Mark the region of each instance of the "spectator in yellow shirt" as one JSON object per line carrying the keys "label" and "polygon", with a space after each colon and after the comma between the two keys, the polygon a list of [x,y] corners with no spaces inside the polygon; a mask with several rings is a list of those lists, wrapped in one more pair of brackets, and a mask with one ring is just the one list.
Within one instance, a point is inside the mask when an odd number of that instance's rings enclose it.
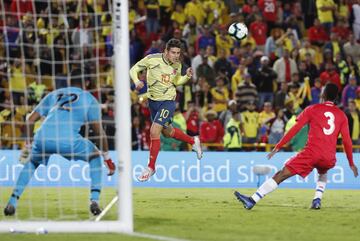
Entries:
{"label": "spectator in yellow shirt", "polygon": [[263,109],[259,114],[259,122],[260,126],[264,126],[267,122],[275,117],[275,114],[272,109],[272,105],[271,102],[265,102],[263,108]]}
{"label": "spectator in yellow shirt", "polygon": [[295,112],[299,110],[300,106],[303,102],[304,100],[298,95],[300,86],[299,85],[298,83],[292,83],[289,87],[289,92],[287,97],[285,98],[287,99],[286,102],[288,101],[292,101],[293,105],[293,109]]}
{"label": "spectator in yellow shirt", "polygon": [[338,17],[343,18],[347,20],[348,20],[349,16],[350,16],[348,4],[346,0],[340,0],[338,4],[338,8],[337,15]]}
{"label": "spectator in yellow shirt", "polygon": [[179,27],[182,31],[186,22],[186,16],[184,12],[183,6],[181,4],[177,3],[175,9],[175,10],[171,15],[171,20],[177,22],[179,26]]}
{"label": "spectator in yellow shirt", "polygon": [[209,62],[211,63],[210,66],[213,67],[213,64],[216,62],[217,58],[214,54],[214,47],[212,45],[208,45],[205,50],[205,54],[208,58]]}
{"label": "spectator in yellow shirt", "polygon": [[[131,1],[129,1],[129,17],[128,15],[129,21],[129,30],[130,32],[134,29],[135,25],[135,21],[137,14],[137,13],[134,7],[133,6]],[[110,23],[110,27],[111,29],[111,25]]]}
{"label": "spectator in yellow shirt", "polygon": [[186,3],[184,11],[187,18],[188,18],[191,16],[195,17],[198,25],[203,25],[206,15],[205,11],[204,11],[202,3],[197,0],[191,0],[190,2]]}
{"label": "spectator in yellow shirt", "polygon": [[336,10],[337,10],[337,6],[334,2],[333,0],[317,0],[316,3],[318,17],[321,23],[324,27],[327,33],[331,33],[331,29],[334,23],[334,17],[333,15]]}
{"label": "spectator in yellow shirt", "polygon": [[[231,53],[231,49],[233,46],[234,41],[233,40],[227,33],[227,28],[226,30],[225,26],[221,26],[218,34],[216,34],[215,43],[216,41],[216,47],[218,50],[223,49],[225,50],[226,56],[229,56]],[[218,56],[219,58],[219,55]]]}
{"label": "spectator in yellow shirt", "polygon": [[214,105],[213,108],[218,114],[223,111],[227,109],[227,103],[229,99],[229,93],[228,89],[224,86],[225,82],[223,77],[219,76],[216,80],[216,86],[211,89],[210,92],[212,96]]}
{"label": "spectator in yellow shirt", "polygon": [[206,23],[210,25],[214,23],[217,20],[218,23],[221,24],[223,23],[222,18],[222,16],[225,11],[225,6],[224,1],[216,0],[206,0],[204,4],[204,9],[207,14]]}
{"label": "spectator in yellow shirt", "polygon": [[259,125],[259,114],[255,109],[256,107],[255,102],[251,101],[247,103],[245,111],[241,112],[241,119],[243,124],[244,134],[243,143],[253,144],[258,141],[257,140]]}
{"label": "spectator in yellow shirt", "polygon": [[168,24],[170,21],[171,14],[172,8],[174,4],[175,1],[173,0],[158,0],[160,8],[160,26],[168,26]]}
{"label": "spectator in yellow shirt", "polygon": [[303,61],[307,60],[306,59],[306,54],[310,54],[312,59],[314,60],[315,59],[316,51],[312,48],[310,43],[308,39],[304,39],[303,42],[303,47],[299,49],[300,60]]}
{"label": "spectator in yellow shirt", "polygon": [[235,94],[239,85],[243,82],[243,78],[245,73],[246,68],[245,65],[241,64],[240,63],[237,69],[231,79],[231,89],[233,98],[235,98]]}
{"label": "spectator in yellow shirt", "polygon": [[257,46],[255,40],[252,36],[250,32],[249,32],[247,37],[244,40],[240,41],[241,48],[242,47],[247,47],[245,46],[250,45],[252,50],[254,50],[256,47]]}
{"label": "spectator in yellow shirt", "polygon": [[24,95],[27,87],[25,75],[24,76],[23,70],[22,63],[20,59],[15,59],[11,69],[9,84],[9,89],[11,93],[13,100],[14,105],[20,105],[24,103]]}

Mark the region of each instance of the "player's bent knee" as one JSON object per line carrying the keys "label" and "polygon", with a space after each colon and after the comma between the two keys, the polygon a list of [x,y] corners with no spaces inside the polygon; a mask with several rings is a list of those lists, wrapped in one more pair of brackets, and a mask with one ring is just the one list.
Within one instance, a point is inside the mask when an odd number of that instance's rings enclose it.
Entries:
{"label": "player's bent knee", "polygon": [[160,133],[162,132],[162,128],[158,128],[157,126],[155,127],[152,126],[150,130],[150,138],[153,139],[159,139],[160,137]]}
{"label": "player's bent knee", "polygon": [[319,181],[326,182],[327,180],[327,173],[323,173],[325,174],[319,174],[318,182]]}

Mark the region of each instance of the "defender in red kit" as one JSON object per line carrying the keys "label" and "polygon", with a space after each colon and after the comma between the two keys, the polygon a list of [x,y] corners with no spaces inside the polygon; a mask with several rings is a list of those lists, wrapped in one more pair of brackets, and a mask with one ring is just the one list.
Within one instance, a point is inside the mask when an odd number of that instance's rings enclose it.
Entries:
{"label": "defender in red kit", "polygon": [[329,83],[324,87],[321,97],[322,99],[322,104],[317,104],[307,107],[297,118],[297,122],[283,137],[280,141],[268,155],[268,160],[274,155],[300,130],[304,125],[309,124],[309,129],[308,140],[303,150],[288,160],[282,170],[278,172],[271,178],[264,182],[256,192],[250,197],[243,195],[236,191],[234,194],[243,204],[245,209],[251,209],[261,199],[266,195],[276,189],[281,182],[295,175],[299,175],[305,178],[315,167],[320,175],[317,183],[315,195],[311,207],[313,209],[320,209],[322,195],[325,189],[327,178],[327,171],[335,166],[336,162],[336,145],[339,134],[341,134],[345,150],[350,167],[356,178],[359,174],[356,166],[353,161],[352,148],[352,144],[349,132],[348,121],[345,113],[334,104],[338,94],[338,88],[335,84]]}

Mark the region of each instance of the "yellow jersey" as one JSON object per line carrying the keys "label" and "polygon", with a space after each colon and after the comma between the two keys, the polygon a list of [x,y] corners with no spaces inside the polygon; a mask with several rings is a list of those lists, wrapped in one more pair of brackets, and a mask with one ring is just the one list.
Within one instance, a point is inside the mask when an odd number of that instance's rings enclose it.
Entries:
{"label": "yellow jersey", "polygon": [[173,0],[160,0],[158,1],[160,6],[163,7],[171,8],[172,4],[173,4]]}
{"label": "yellow jersey", "polygon": [[255,111],[251,112],[247,110],[241,113],[241,118],[243,122],[243,125],[245,133],[245,137],[249,138],[253,138],[257,137],[258,130],[259,126],[259,113]]}
{"label": "yellow jersey", "polygon": [[320,10],[322,6],[323,7],[327,7],[336,6],[333,0],[317,0],[316,2],[316,6],[318,10],[317,13],[318,13],[318,17],[321,23],[332,22],[334,22],[333,13],[331,10],[328,10],[324,11]]}
{"label": "yellow jersey", "polygon": [[188,2],[185,6],[184,12],[187,17],[192,16],[194,16],[198,25],[202,25],[205,19],[206,15],[206,14],[201,3],[197,2],[198,3]]}
{"label": "yellow jersey", "polygon": [[226,87],[222,87],[220,90],[218,87],[214,87],[210,90],[211,96],[212,94],[214,104],[213,109],[214,110],[217,112],[221,112],[227,109],[227,102],[229,99],[229,92],[227,88]]}
{"label": "yellow jersey", "polygon": [[171,20],[172,20],[178,23],[181,30],[184,26],[186,21],[186,16],[184,12],[175,12],[177,11],[173,12],[171,16]]}
{"label": "yellow jersey", "polygon": [[[229,56],[231,53],[231,49],[233,46],[234,42],[232,38],[228,35],[222,36],[221,34],[217,34],[215,39],[216,43],[216,47],[219,51],[219,49],[224,49],[226,52],[226,56]],[[219,55],[218,56],[219,58]]]}
{"label": "yellow jersey", "polygon": [[351,113],[351,115],[353,119],[353,127],[351,135],[353,141],[354,139],[355,141],[359,139],[360,131],[360,127],[358,114],[356,113]]}
{"label": "yellow jersey", "polygon": [[9,81],[9,87],[10,91],[24,92],[26,90],[27,86],[25,77],[21,68],[20,66],[19,68],[13,67],[12,70],[12,74]]}
{"label": "yellow jersey", "polygon": [[274,118],[275,117],[275,113],[273,112],[268,113],[264,111],[263,111],[259,113],[259,121],[260,125],[262,125],[269,120]]}
{"label": "yellow jersey", "polygon": [[176,96],[176,86],[185,84],[190,78],[186,75],[182,76],[181,73],[181,63],[169,63],[161,52],[156,54],[151,54],[145,57],[134,65],[130,70],[130,75],[134,83],[136,84],[140,81],[138,78],[138,73],[143,70],[147,70],[147,97],[152,100],[158,101],[169,100],[175,100]]}

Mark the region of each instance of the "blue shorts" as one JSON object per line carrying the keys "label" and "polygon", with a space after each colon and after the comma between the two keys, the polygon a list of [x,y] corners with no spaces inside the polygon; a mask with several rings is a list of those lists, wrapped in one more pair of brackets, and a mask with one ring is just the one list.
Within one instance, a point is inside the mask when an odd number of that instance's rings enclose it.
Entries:
{"label": "blue shorts", "polygon": [[151,116],[151,121],[159,124],[166,128],[168,126],[172,123],[172,119],[176,108],[176,102],[171,100],[160,101],[156,101],[149,99],[149,105]]}
{"label": "blue shorts", "polygon": [[46,140],[42,140],[39,138],[35,138],[32,146],[31,155],[31,161],[36,164],[42,164],[47,165],[49,158],[52,154],[58,154],[69,160],[78,160],[89,161],[94,157],[99,155],[99,152],[96,146],[90,141],[80,136],[73,140],[69,139],[68,141]]}

